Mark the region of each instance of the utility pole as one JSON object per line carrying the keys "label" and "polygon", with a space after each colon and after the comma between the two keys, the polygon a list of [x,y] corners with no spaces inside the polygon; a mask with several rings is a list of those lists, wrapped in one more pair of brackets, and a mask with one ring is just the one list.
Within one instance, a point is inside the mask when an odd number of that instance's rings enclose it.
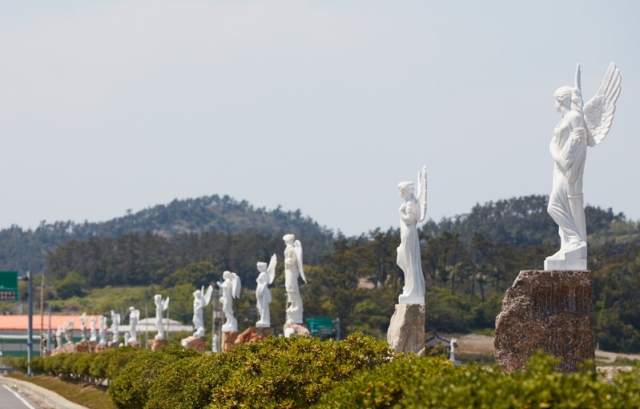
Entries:
{"label": "utility pole", "polygon": [[28,299],[28,338],[27,342],[28,350],[28,364],[26,377],[34,376],[31,369],[31,365],[33,354],[33,293],[32,276],[30,271],[27,271],[27,275]]}

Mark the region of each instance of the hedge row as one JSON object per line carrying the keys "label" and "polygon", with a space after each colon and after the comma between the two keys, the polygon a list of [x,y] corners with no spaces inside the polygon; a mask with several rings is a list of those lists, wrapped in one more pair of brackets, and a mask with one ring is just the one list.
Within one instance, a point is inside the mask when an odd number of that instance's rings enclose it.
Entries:
{"label": "hedge row", "polygon": [[429,408],[489,408],[493,409],[520,408],[586,408],[611,409],[640,407],[640,371],[638,367],[629,372],[621,372],[611,381],[606,381],[593,370],[586,370],[580,373],[564,374],[553,372],[558,362],[552,357],[537,353],[527,362],[527,370],[514,373],[503,373],[496,367],[481,367],[476,365],[455,367],[443,358],[418,358],[393,362],[370,371],[362,372],[325,394],[313,408],[318,409],[361,408],[401,408],[406,409]]}
{"label": "hedge row", "polygon": [[240,345],[230,352],[221,354],[207,354],[185,359],[160,362],[152,357],[141,356],[133,359],[111,384],[108,391],[114,404],[121,409],[165,409],[234,408],[244,407],[255,408],[298,408],[310,406],[339,382],[347,379],[360,370],[373,368],[391,360],[393,354],[386,343],[358,335],[352,335],[342,342],[322,341],[312,337],[271,338],[259,343]]}

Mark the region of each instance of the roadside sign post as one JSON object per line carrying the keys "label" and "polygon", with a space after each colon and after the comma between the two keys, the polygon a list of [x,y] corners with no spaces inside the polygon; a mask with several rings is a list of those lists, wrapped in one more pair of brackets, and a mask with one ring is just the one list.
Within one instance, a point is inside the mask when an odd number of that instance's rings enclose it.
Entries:
{"label": "roadside sign post", "polygon": [[332,317],[312,317],[310,318],[304,318],[305,322],[309,325],[309,330],[311,335],[334,335],[334,325]]}

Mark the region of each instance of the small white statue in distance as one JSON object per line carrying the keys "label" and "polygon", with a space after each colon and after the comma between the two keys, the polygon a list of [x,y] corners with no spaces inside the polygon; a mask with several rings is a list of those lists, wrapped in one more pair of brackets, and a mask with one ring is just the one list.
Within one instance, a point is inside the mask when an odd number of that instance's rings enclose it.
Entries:
{"label": "small white statue in distance", "polygon": [[58,349],[62,348],[62,339],[64,330],[62,325],[59,325],[56,331],[56,349]]}
{"label": "small white statue in distance", "polygon": [[90,339],[88,339],[92,342],[96,342],[97,340],[97,330],[96,332],[97,317],[93,316],[92,316],[90,320]]}
{"label": "small white statue in distance", "polygon": [[287,294],[287,299],[288,305],[286,311],[287,318],[285,324],[303,324],[303,306],[298,283],[299,276],[306,283],[307,281],[303,269],[303,253],[302,246],[299,240],[295,240],[294,234],[286,234],[283,238],[286,245],[284,256],[285,289]]}
{"label": "small white statue in distance", "polygon": [[398,211],[400,218],[400,232],[401,242],[397,250],[397,265],[404,271],[405,284],[403,288],[403,292],[399,297],[399,304],[425,304],[425,283],[421,265],[421,257],[420,244],[417,227],[417,223],[422,222],[426,215],[427,175],[425,166],[418,174],[418,194],[414,196],[414,182],[401,182],[398,186],[399,193],[404,201]]}
{"label": "small white statue in distance", "polygon": [[241,290],[241,284],[239,276],[233,272],[225,271],[223,274],[223,282],[217,282],[218,287],[221,289],[222,293],[220,299],[222,306],[222,310],[227,321],[221,327],[222,332],[237,332],[237,321],[234,315],[232,304],[233,298],[239,298]]}
{"label": "small white statue in distance", "polygon": [[66,327],[65,334],[64,332],[66,342],[68,343],[72,343],[73,341],[73,336],[74,322],[75,321],[71,320],[67,322]]}
{"label": "small white statue in distance", "polygon": [[130,340],[130,336],[129,332],[125,332],[124,337],[124,341],[123,346],[128,346],[129,343],[131,339]]}
{"label": "small white statue in distance", "polygon": [[205,334],[204,319],[203,311],[205,307],[209,305],[213,291],[213,288],[210,284],[206,291],[203,285],[201,290],[196,290],[193,294],[194,299],[193,304],[193,323],[195,330],[193,336],[202,338]]}
{"label": "small white statue in distance", "polygon": [[256,291],[257,307],[260,319],[256,324],[256,327],[261,328],[267,328],[271,326],[269,304],[272,299],[268,284],[272,284],[275,278],[275,270],[277,262],[277,258],[276,254],[273,254],[268,265],[264,262],[258,262],[257,267],[259,275],[256,281],[257,285]]}
{"label": "small white statue in distance", "polygon": [[545,270],[587,270],[587,260],[586,225],[582,189],[587,146],[592,147],[602,142],[610,130],[615,110],[615,105],[621,90],[621,79],[619,71],[612,62],[596,95],[583,107],[579,64],[576,72],[575,87],[564,86],[554,92],[556,110],[564,115],[556,126],[550,146],[551,155],[554,161],[553,186],[549,199],[548,213],[558,225],[561,242],[560,250],[553,255],[546,258],[544,265]]}
{"label": "small white statue in distance", "polygon": [[113,310],[111,310],[110,315],[111,313],[111,318],[112,324],[111,328],[112,334],[112,342],[117,343],[119,343],[119,326],[121,321],[121,317],[119,313],[117,313]]}
{"label": "small white statue in distance", "polygon": [[168,309],[169,303],[169,297],[163,300],[161,294],[156,294],[154,297],[154,302],[156,306],[156,318],[155,322],[157,333],[155,337],[156,340],[164,340],[165,338],[163,320],[163,312]]}
{"label": "small white statue in distance", "polygon": [[107,325],[107,318],[106,316],[102,316],[100,317],[99,338],[99,343],[105,345],[107,345],[107,329],[106,331]]}
{"label": "small white statue in distance", "polygon": [[[135,308],[132,305],[129,309],[129,322],[130,326],[129,337],[129,342],[137,342],[137,326],[139,321],[140,311]],[[125,345],[128,345],[128,342],[125,342]]]}
{"label": "small white statue in distance", "polygon": [[87,317],[86,313],[83,313],[80,318],[81,322],[81,330],[82,342],[86,342],[86,331]]}

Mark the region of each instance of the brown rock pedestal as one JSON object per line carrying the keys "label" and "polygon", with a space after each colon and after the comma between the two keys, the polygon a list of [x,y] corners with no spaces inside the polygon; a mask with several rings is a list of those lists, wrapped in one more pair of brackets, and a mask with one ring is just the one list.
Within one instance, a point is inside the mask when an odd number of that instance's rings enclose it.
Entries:
{"label": "brown rock pedestal", "polygon": [[83,353],[87,353],[92,352],[92,349],[90,343],[87,341],[82,341],[77,343],[76,344],[76,352]]}
{"label": "brown rock pedestal", "polygon": [[190,336],[181,340],[181,345],[186,349],[194,349],[200,353],[204,352],[205,348],[205,338],[203,337]]}
{"label": "brown rock pedestal", "polygon": [[98,343],[95,348],[95,352],[99,352],[107,350],[107,345],[102,343]]}
{"label": "brown rock pedestal", "polygon": [[546,271],[526,270],[520,272],[513,284],[506,292],[500,313],[496,319],[496,334],[494,344],[495,359],[503,371],[508,372],[519,370],[536,349],[563,359],[561,363],[556,369],[561,372],[570,372],[578,370],[579,363],[595,359],[595,345],[592,318],[592,294],[591,273],[587,271]]}
{"label": "brown rock pedestal", "polygon": [[387,335],[387,341],[392,349],[396,352],[411,352],[417,354],[425,347],[425,304],[396,304],[394,313],[391,319]]}
{"label": "brown rock pedestal", "polygon": [[270,327],[264,327],[260,328],[256,327],[251,327],[239,334],[234,342],[236,346],[237,345],[250,343],[262,341],[269,336],[272,336],[274,333],[274,328]]}
{"label": "brown rock pedestal", "polygon": [[236,340],[238,336],[238,332],[222,332],[221,349],[224,352],[228,352],[232,350],[235,346],[235,340]]}
{"label": "brown rock pedestal", "polygon": [[140,348],[140,343],[136,340],[130,340],[126,346],[132,347],[135,348]]}
{"label": "brown rock pedestal", "polygon": [[154,339],[150,339],[149,341],[148,339],[148,345],[152,351],[157,351],[169,345],[169,344],[168,340],[164,339],[158,340]]}

